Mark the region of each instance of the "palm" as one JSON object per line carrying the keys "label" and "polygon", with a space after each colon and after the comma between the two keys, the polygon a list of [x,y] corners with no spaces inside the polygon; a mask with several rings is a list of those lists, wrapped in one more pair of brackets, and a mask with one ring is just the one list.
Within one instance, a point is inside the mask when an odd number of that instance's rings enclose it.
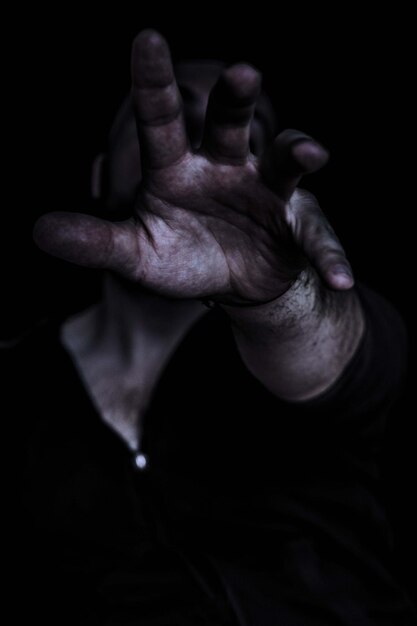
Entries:
{"label": "palm", "polygon": [[137,270],[142,282],[148,287],[166,295],[185,297],[208,297],[226,300],[254,301],[271,299],[285,289],[295,270],[283,262],[284,246],[277,246],[277,240],[283,240],[283,221],[279,219],[285,204],[262,183],[255,160],[251,159],[241,165],[219,165],[199,154],[187,153],[179,163],[153,174],[141,190],[137,205],[137,219],[133,222],[138,243]]}
{"label": "palm", "polygon": [[307,258],[332,288],[349,288],[352,283],[348,265],[342,249],[315,202],[295,203],[293,193],[302,175],[319,168],[327,158],[325,151],[308,137],[296,131],[284,131],[275,141],[268,154],[259,163],[249,151],[250,124],[260,88],[260,75],[250,66],[237,65],[225,70],[211,92],[201,147],[197,153],[191,153],[182,113],[182,102],[175,80],[168,46],[160,35],[152,31],[144,31],[136,38],[132,55],[132,93],[141,150],[143,179],[132,218],[124,222],[114,223],[83,215],[51,214],[41,219],[36,228],[35,237],[39,245],[51,253],[81,265],[110,269],[160,294],[181,298],[210,298],[224,303],[241,304],[264,302],[282,294],[299,272]]}

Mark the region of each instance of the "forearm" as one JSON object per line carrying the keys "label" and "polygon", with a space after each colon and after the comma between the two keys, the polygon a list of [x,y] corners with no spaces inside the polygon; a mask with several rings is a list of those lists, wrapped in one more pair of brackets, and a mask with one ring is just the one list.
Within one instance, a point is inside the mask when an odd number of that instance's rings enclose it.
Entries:
{"label": "forearm", "polygon": [[364,321],[361,306],[355,290],[337,292],[326,288],[312,269],[305,271],[285,294],[271,303],[255,307],[224,307],[231,320],[237,345],[244,362],[253,375],[273,393],[284,400],[299,401],[311,399],[327,390],[338,378],[356,351],[364,330]]}

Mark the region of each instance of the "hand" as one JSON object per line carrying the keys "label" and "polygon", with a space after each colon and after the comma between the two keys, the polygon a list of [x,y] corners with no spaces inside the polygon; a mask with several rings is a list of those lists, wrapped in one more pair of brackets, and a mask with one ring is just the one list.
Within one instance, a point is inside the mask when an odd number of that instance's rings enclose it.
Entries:
{"label": "hand", "polygon": [[35,227],[35,241],[47,252],[81,265],[112,270],[161,295],[179,298],[207,298],[227,304],[255,304],[272,300],[285,292],[308,262],[312,263],[328,286],[334,289],[349,289],[354,282],[343,250],[316,203],[295,189],[302,175],[319,169],[327,160],[327,152],[310,138],[296,131],[283,131],[261,161],[249,153],[249,131],[255,103],[260,90],[260,76],[252,67],[240,64],[225,70],[211,93],[202,145],[198,151],[191,151],[186,134],[180,97],[174,75],[168,46],[163,38],[155,31],[142,31],[134,42],[132,56],[132,93],[141,150],[143,179],[132,218],[117,224],[82,214],[52,213],[42,217]]}

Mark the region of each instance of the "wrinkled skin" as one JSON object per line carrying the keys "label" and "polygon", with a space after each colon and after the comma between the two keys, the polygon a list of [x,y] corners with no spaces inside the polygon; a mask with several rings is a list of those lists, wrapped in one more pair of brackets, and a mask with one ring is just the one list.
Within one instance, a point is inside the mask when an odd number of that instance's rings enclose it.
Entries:
{"label": "wrinkled skin", "polygon": [[142,31],[135,40],[132,53],[132,94],[140,144],[143,175],[132,217],[122,222],[111,222],[80,214],[52,213],[41,218],[35,228],[35,241],[47,252],[81,265],[112,270],[158,294],[178,298],[207,298],[227,304],[257,304],[277,298],[285,292],[305,266],[313,265],[327,286],[334,289],[349,289],[353,283],[350,267],[339,243],[312,196],[295,190],[302,175],[319,169],[327,160],[327,152],[312,139],[297,131],[285,130],[260,158],[249,152],[250,126],[256,101],[260,91],[260,75],[250,66],[240,64],[224,70],[210,95],[203,138],[199,149],[191,149],[184,121],[182,103],[174,75],[168,46],[163,38],[155,31]]}

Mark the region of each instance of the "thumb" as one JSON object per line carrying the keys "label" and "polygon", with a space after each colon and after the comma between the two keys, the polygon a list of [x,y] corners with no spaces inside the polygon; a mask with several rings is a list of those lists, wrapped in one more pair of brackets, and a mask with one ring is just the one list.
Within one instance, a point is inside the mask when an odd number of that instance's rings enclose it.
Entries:
{"label": "thumb", "polygon": [[113,270],[130,279],[135,279],[137,275],[138,258],[136,252],[136,242],[135,229],[132,221],[128,220],[116,223],[107,221],[85,214],[62,212],[53,212],[43,215],[35,224],[33,234],[34,241],[43,251],[67,261],[86,267]]}

